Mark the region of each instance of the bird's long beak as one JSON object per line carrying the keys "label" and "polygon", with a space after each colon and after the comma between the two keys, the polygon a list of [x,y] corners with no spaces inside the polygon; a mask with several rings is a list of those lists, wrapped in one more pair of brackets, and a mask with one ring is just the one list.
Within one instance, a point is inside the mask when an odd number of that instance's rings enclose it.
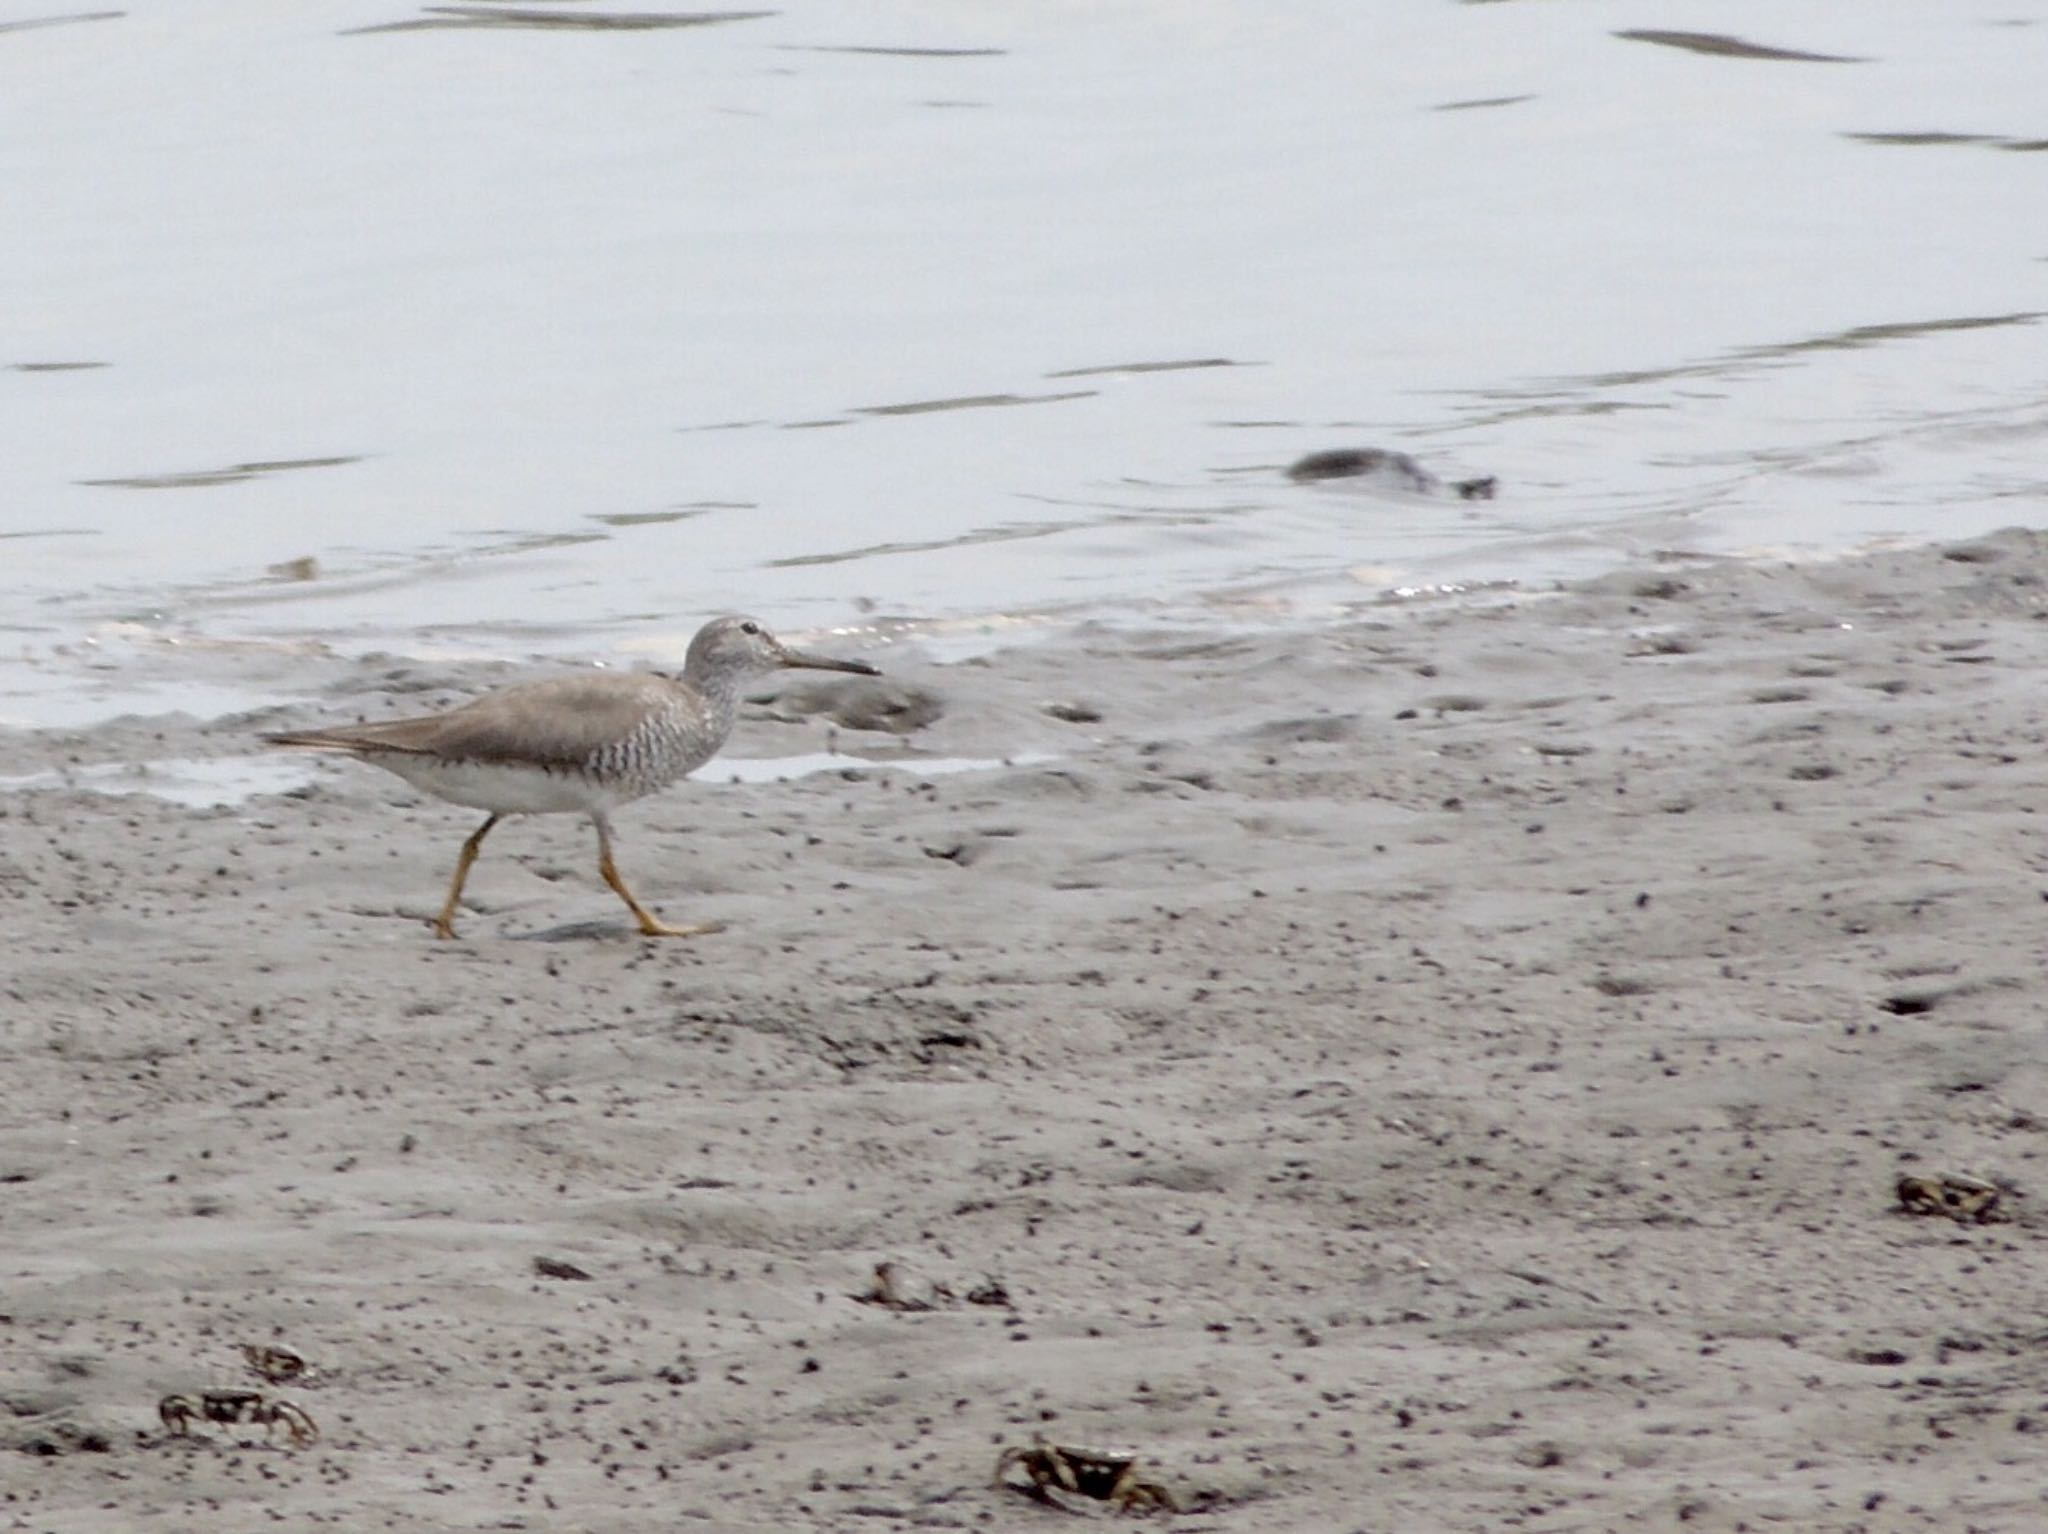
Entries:
{"label": "bird's long beak", "polygon": [[777,652],[780,664],[786,668],[830,670],[873,676],[882,674],[878,668],[865,662],[822,656],[777,643]]}

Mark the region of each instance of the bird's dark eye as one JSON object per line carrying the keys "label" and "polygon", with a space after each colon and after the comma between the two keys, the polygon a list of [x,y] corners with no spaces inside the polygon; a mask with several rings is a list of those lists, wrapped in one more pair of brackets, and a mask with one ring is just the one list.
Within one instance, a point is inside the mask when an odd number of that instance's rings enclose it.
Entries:
{"label": "bird's dark eye", "polygon": [[757,622],[749,620],[743,622],[740,626],[742,632],[749,635],[758,635],[761,631]]}

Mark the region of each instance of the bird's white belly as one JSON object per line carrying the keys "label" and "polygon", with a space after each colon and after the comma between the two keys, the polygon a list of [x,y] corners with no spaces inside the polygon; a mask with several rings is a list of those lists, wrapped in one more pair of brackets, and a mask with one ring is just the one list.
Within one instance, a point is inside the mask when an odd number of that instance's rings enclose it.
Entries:
{"label": "bird's white belly", "polygon": [[608,788],[579,773],[550,772],[537,768],[468,761],[449,762],[429,757],[393,754],[380,755],[378,763],[425,792],[454,803],[501,814],[576,813],[601,813],[638,795]]}

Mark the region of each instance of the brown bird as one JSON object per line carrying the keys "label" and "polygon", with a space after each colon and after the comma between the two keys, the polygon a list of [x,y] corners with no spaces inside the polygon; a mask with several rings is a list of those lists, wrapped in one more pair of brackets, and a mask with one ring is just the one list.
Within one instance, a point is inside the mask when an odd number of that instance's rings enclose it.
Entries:
{"label": "brown bird", "polygon": [[878,675],[870,664],[809,654],[784,645],[756,619],[734,616],[708,622],[693,639],[681,674],[589,672],[507,687],[441,714],[264,736],[274,746],[345,751],[449,802],[485,810],[489,816],[462,846],[446,900],[433,925],[437,936],[450,939],[460,894],[486,834],[506,815],[576,812],[589,816],[597,831],[600,873],[649,936],[689,936],[719,929],[717,922],[678,927],[663,923],[640,904],[621,878],[613,858],[608,811],[663,788],[707,762],[722,748],[732,729],[741,689],[749,678],[781,668],[806,668]]}

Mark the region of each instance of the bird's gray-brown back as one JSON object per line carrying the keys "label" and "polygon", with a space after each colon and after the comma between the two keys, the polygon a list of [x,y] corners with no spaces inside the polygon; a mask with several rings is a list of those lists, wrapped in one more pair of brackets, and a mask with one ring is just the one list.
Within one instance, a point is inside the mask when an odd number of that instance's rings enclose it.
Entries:
{"label": "bird's gray-brown back", "polygon": [[444,763],[516,766],[602,777],[635,794],[663,786],[700,766],[718,751],[731,727],[730,715],[692,689],[659,674],[596,672],[541,680],[500,690],[441,714],[302,732],[279,742],[434,759]]}

